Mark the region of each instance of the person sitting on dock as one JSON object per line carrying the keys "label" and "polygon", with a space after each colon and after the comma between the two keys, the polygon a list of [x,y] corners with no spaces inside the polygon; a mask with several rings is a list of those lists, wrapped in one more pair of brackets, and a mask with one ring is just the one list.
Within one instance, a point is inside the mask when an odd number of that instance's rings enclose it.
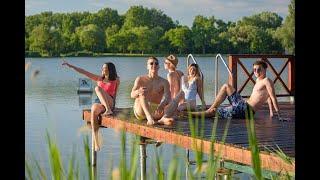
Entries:
{"label": "person sitting on dock", "polygon": [[176,96],[170,103],[166,109],[164,113],[164,116],[157,122],[161,123],[164,121],[174,121],[173,115],[174,116],[179,112],[187,110],[189,107],[189,110],[195,110],[196,108],[196,95],[198,94],[201,100],[202,104],[205,108],[205,104],[206,104],[204,99],[202,86],[203,84],[202,80],[200,77],[200,73],[198,64],[193,63],[188,66],[187,73],[188,71],[187,76],[182,76],[181,79],[181,90]]}
{"label": "person sitting on dock", "polygon": [[171,95],[171,99],[174,99],[179,92],[180,92],[181,86],[181,77],[183,76],[183,72],[176,70],[177,65],[178,63],[178,59],[177,57],[173,55],[170,55],[166,57],[164,61],[164,67],[167,71],[168,69],[167,79],[169,83]]}
{"label": "person sitting on dock", "polygon": [[[273,117],[272,104],[279,120],[282,120],[279,113],[279,108],[277,99],[275,94],[274,85],[272,81],[266,75],[267,63],[261,60],[257,60],[257,61],[253,63],[253,68],[254,74],[257,79],[252,91],[252,93],[248,100],[244,100],[240,94],[229,84],[224,84],[219,91],[216,98],[210,108],[205,111],[197,112],[191,112],[192,115],[205,115],[205,117],[213,117],[216,113],[219,117],[224,119],[229,118],[234,118],[245,119],[245,113],[247,109],[251,108],[254,113],[258,111],[267,100],[270,112],[270,117]],[[219,107],[220,105],[227,97],[231,105],[226,107]]]}
{"label": "person sitting on dock", "polygon": [[[168,81],[158,75],[159,66],[159,62],[157,58],[152,56],[147,59],[147,64],[148,74],[146,75],[138,76],[135,81],[131,93],[131,98],[135,98],[133,110],[135,115],[138,120],[142,120],[147,119],[147,125],[152,125],[163,116],[165,106],[169,103],[171,99],[169,85]],[[172,123],[169,121],[162,123],[169,125]]]}
{"label": "person sitting on dock", "polygon": [[117,90],[119,86],[120,82],[115,66],[112,62],[108,62],[104,64],[103,63],[101,75],[97,75],[89,72],[81,68],[75,66],[65,61],[63,61],[62,65],[65,65],[86,76],[92,80],[97,82],[97,86],[95,87],[95,91],[98,98],[92,106],[91,109],[91,125],[94,130],[95,148],[96,151],[100,149],[98,141],[98,130],[99,126],[98,123],[98,119],[99,115],[105,116],[113,114],[113,111],[115,107],[115,102],[116,98]]}

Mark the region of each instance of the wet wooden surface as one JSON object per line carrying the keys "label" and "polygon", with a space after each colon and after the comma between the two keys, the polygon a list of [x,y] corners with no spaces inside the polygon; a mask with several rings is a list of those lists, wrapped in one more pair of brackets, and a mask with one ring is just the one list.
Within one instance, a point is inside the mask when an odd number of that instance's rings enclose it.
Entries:
{"label": "wet wooden surface", "polygon": [[[179,145],[183,147],[192,149],[190,143],[191,139],[203,140],[209,144],[212,136],[213,122],[217,120],[216,138],[220,142],[228,120],[224,119],[206,118],[203,122],[204,125],[202,127],[202,120],[194,118],[192,121],[195,125],[197,121],[199,132],[203,128],[203,136],[191,137],[190,124],[187,118],[176,120],[174,125],[170,126],[162,125],[147,126],[146,121],[138,121],[133,114],[132,108],[122,108],[120,109],[116,109],[114,115],[109,117],[103,117],[101,121],[101,126],[115,128],[123,127],[126,131],[165,142]],[[280,121],[276,118],[270,118],[267,104],[259,111],[255,115],[255,128],[258,145],[262,154],[268,157],[261,157],[263,166],[275,171],[284,168],[290,171],[294,171],[294,166],[283,164],[280,159],[275,156],[270,154],[267,149],[277,148],[278,145],[285,154],[291,157],[295,157],[295,111],[294,105],[286,102],[280,102],[279,104],[281,111],[281,115],[288,121]],[[224,146],[225,150],[225,157],[238,162],[246,164],[250,164],[251,163],[247,130],[245,119],[231,119],[227,130],[227,134]],[[84,110],[83,119],[90,122],[90,110]],[[202,151],[207,152],[209,147],[207,147]],[[207,143],[203,146],[210,146]]]}

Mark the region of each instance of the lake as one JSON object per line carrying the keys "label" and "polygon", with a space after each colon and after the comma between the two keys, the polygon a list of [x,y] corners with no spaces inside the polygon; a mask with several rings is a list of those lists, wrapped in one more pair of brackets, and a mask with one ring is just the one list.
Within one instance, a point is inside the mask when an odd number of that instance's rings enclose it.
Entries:
{"label": "lake", "polygon": [[[90,96],[82,97],[77,94],[78,80],[84,76],[69,68],[61,66],[62,58],[25,58],[25,63],[30,62],[31,66],[25,74],[25,148],[26,156],[34,156],[49,175],[49,171],[48,152],[46,140],[46,131],[48,131],[58,144],[64,164],[67,168],[67,166],[73,150],[80,165],[80,175],[87,174],[83,149],[83,140],[84,136],[88,135],[91,142],[91,134],[82,119],[82,109],[89,108],[96,97],[94,93]],[[116,107],[132,107],[134,101],[130,97],[131,88],[136,77],[147,73],[145,57],[67,57],[66,60],[70,63],[96,74],[100,74],[102,64],[109,61],[114,63],[121,81],[117,97]],[[108,179],[110,164],[112,160],[113,166],[117,168],[120,156],[120,134],[112,129],[106,128],[100,129],[103,139],[103,144],[102,148],[98,153],[98,175],[100,179]],[[204,91],[206,104],[211,104],[213,100],[214,88],[214,57],[196,57],[205,79]],[[175,150],[184,156],[185,150],[180,148],[175,149],[173,145],[162,144],[158,149],[163,153],[163,167],[167,173],[167,167]],[[151,166],[155,162],[152,156],[154,153],[154,144],[147,146],[147,174]],[[220,61],[219,63],[219,82],[220,86],[228,80],[228,74]],[[165,78],[167,73],[164,68],[164,57],[158,57],[160,64],[159,75]],[[178,69],[186,73],[186,57],[179,57]],[[275,61],[275,68],[279,71],[285,61]],[[276,92],[285,93],[284,89],[280,86],[278,81],[275,86]],[[245,96],[250,94],[253,86],[252,82],[244,91]],[[247,68],[251,69],[252,64],[255,59],[251,59],[244,63]],[[244,75],[239,75],[239,83],[244,82]],[[40,72],[36,77],[31,76],[36,69]],[[273,79],[274,75],[268,71],[267,75]],[[286,69],[281,77],[287,77]],[[127,134],[128,142],[133,135]],[[289,98],[280,98],[280,101],[284,101]],[[127,155],[129,155],[130,146],[128,145]],[[247,179],[243,175],[241,179]],[[223,59],[227,60],[226,55]],[[198,97],[197,102],[200,102]]]}

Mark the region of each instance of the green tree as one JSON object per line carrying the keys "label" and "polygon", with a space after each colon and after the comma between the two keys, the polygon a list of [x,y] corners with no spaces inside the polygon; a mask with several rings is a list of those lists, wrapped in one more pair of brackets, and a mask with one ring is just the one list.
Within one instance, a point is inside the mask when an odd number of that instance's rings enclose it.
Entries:
{"label": "green tree", "polygon": [[291,2],[289,6],[289,14],[286,18],[283,25],[279,28],[277,29],[275,33],[275,37],[280,40],[282,45],[288,53],[295,54],[295,0],[291,0]]}
{"label": "green tree", "polygon": [[112,26],[107,28],[105,32],[106,39],[106,43],[107,47],[111,52],[115,52],[115,48],[110,45],[110,39],[119,32],[120,29],[118,25],[115,24],[113,25]]}
{"label": "green tree", "polygon": [[41,53],[41,55],[55,56],[59,54],[64,47],[63,44],[61,35],[58,30],[57,30],[53,27],[48,28],[50,27],[41,24],[33,29],[30,35],[29,42],[30,40],[30,50],[35,51],[37,51]]}
{"label": "green tree", "polygon": [[171,29],[164,34],[165,38],[167,38],[172,46],[177,48],[180,54],[183,52],[188,52],[186,51],[191,50],[192,38],[192,33],[190,29],[186,26],[182,26],[184,27],[180,27],[173,29]]}
{"label": "green tree", "polygon": [[206,50],[210,48],[211,40],[212,39],[214,34],[216,34],[217,30],[215,26],[215,21],[216,21],[214,17],[209,18],[199,15],[197,16],[196,16],[193,22],[192,29],[192,35],[195,48],[201,49],[202,53],[205,54],[206,52]]}
{"label": "green tree", "polygon": [[270,28],[275,29],[281,26],[282,20],[283,20],[282,17],[275,13],[269,12],[262,12],[258,14],[257,14],[247,17],[243,17],[241,21],[239,21],[239,24],[244,25],[250,25],[255,26],[259,28],[265,29],[269,29]]}
{"label": "green tree", "polygon": [[131,51],[130,54],[134,48],[135,50],[137,45],[134,42],[135,39],[137,38],[135,34],[131,31],[127,30],[128,31],[122,30],[116,34],[108,37],[108,42],[110,50],[111,49],[115,49],[119,52],[125,53],[129,50]]}
{"label": "green tree", "polygon": [[105,34],[98,26],[93,24],[89,24],[89,25],[78,27],[76,30],[76,32],[79,38],[81,46],[86,50],[94,52],[103,52],[105,48]]}
{"label": "green tree", "polygon": [[150,29],[154,28],[158,26],[162,28],[166,31],[170,29],[175,27],[175,25],[171,18],[164,14],[163,13],[162,11],[154,9],[154,8],[151,9],[145,8],[142,6],[131,6],[126,13],[125,16],[123,28],[128,29],[136,27],[145,26],[149,27]]}

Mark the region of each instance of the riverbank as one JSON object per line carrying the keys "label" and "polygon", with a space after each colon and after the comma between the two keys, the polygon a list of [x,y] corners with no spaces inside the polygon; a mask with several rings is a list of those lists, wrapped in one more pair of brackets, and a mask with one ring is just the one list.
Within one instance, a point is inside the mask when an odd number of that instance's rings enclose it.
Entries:
{"label": "riverbank", "polygon": [[[127,53],[101,53],[83,52],[76,52],[64,54],[57,55],[55,56],[45,55],[41,55],[38,53],[34,52],[30,52],[26,51],[25,54],[25,58],[37,58],[37,57],[41,58],[45,58],[64,57],[151,57],[149,56],[163,57],[167,56],[171,53],[164,53],[146,54],[137,54],[131,53],[133,54]],[[195,57],[213,57],[217,55],[215,54],[210,54],[212,53],[208,54],[191,54]],[[188,54],[175,54],[176,56],[181,57],[188,56]]]}

